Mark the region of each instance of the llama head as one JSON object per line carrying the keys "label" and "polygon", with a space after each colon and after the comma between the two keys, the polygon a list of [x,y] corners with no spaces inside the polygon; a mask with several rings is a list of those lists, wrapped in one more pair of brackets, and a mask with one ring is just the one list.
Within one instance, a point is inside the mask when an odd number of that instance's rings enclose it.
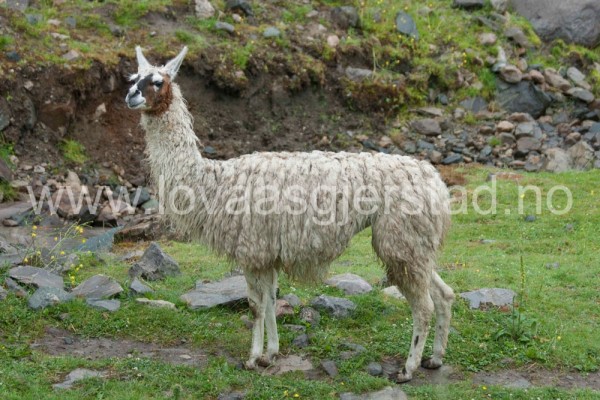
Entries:
{"label": "llama head", "polygon": [[141,49],[138,45],[136,48],[136,56],[138,64],[138,68],[137,73],[133,74],[130,79],[133,83],[128,92],[125,100],[127,105],[131,109],[139,109],[149,114],[158,115],[164,113],[170,106],[172,99],[172,89],[171,84],[177,73],[187,52],[188,48],[184,47],[178,55],[163,66],[157,67],[150,64],[143,54]]}

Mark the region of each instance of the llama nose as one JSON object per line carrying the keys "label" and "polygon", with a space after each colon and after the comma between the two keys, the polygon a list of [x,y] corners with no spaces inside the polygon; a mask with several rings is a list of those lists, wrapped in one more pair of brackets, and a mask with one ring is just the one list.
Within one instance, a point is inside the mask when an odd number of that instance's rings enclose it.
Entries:
{"label": "llama nose", "polygon": [[140,95],[141,93],[142,92],[138,89],[136,89],[133,95],[134,96]]}

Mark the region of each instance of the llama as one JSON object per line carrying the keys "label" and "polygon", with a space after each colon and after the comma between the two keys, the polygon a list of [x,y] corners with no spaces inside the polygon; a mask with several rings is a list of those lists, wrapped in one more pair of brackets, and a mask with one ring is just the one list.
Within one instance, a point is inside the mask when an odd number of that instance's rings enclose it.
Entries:
{"label": "llama", "polygon": [[[446,348],[454,294],[435,271],[436,254],[450,225],[449,192],[436,171],[429,163],[405,156],[363,153],[331,152],[259,152],[224,161],[203,159],[197,147],[198,140],[192,128],[192,119],[178,85],[174,81],[188,48],[162,67],[156,67],[149,63],[138,46],[136,52],[138,72],[130,77],[133,83],[126,96],[127,107],[141,111],[141,125],[145,131],[151,177],[163,186],[160,200],[166,215],[177,229],[191,239],[204,243],[242,268],[247,282],[249,303],[255,319],[249,358],[244,365],[250,369],[271,364],[279,351],[275,307],[278,273],[282,271],[293,279],[318,282],[326,275],[328,265],[344,251],[354,234],[370,226],[374,251],[383,264],[390,282],[397,285],[408,301],[413,315],[413,334],[407,361],[397,378],[399,382],[408,382],[420,364],[427,368],[440,368]],[[437,317],[432,357],[420,360],[434,310]],[[264,353],[265,328],[268,342]]]}

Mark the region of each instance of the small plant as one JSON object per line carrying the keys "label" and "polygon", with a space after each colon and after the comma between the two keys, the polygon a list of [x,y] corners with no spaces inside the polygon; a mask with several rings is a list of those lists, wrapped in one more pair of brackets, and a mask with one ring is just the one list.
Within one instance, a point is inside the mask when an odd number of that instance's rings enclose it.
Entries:
{"label": "small plant", "polygon": [[75,140],[70,139],[66,139],[61,143],[60,147],[63,157],[68,161],[80,165],[86,162],[88,158],[85,153],[85,149],[82,144]]}
{"label": "small plant", "polygon": [[511,314],[509,316],[503,327],[497,331],[494,337],[497,341],[503,338],[509,338],[517,342],[526,343],[531,341],[537,334],[537,320],[528,318],[517,310],[514,305],[513,305]]}
{"label": "small plant", "polygon": [[14,40],[11,36],[7,35],[0,35],[0,50],[1,50],[10,45],[14,42]]}
{"label": "small plant", "polygon": [[496,147],[500,145],[501,145],[501,141],[498,137],[494,136],[491,136],[488,141],[488,144],[492,147]]}

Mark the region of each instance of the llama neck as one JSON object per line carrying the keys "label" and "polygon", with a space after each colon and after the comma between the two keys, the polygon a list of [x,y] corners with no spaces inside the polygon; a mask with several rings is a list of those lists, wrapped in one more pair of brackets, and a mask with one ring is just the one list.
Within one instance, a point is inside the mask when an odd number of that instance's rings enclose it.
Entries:
{"label": "llama neck", "polygon": [[[217,162],[203,159],[197,147],[198,140],[193,130],[193,120],[177,84],[172,83],[173,100],[166,112],[157,116],[142,114],[141,124],[146,133],[147,150],[152,178],[162,192],[160,199],[169,215],[169,205],[173,200],[169,197],[177,191],[172,189],[179,187],[187,187],[196,190],[200,187],[212,187],[218,171]],[[194,213],[201,219],[206,210],[202,209],[202,204],[196,203]]]}

